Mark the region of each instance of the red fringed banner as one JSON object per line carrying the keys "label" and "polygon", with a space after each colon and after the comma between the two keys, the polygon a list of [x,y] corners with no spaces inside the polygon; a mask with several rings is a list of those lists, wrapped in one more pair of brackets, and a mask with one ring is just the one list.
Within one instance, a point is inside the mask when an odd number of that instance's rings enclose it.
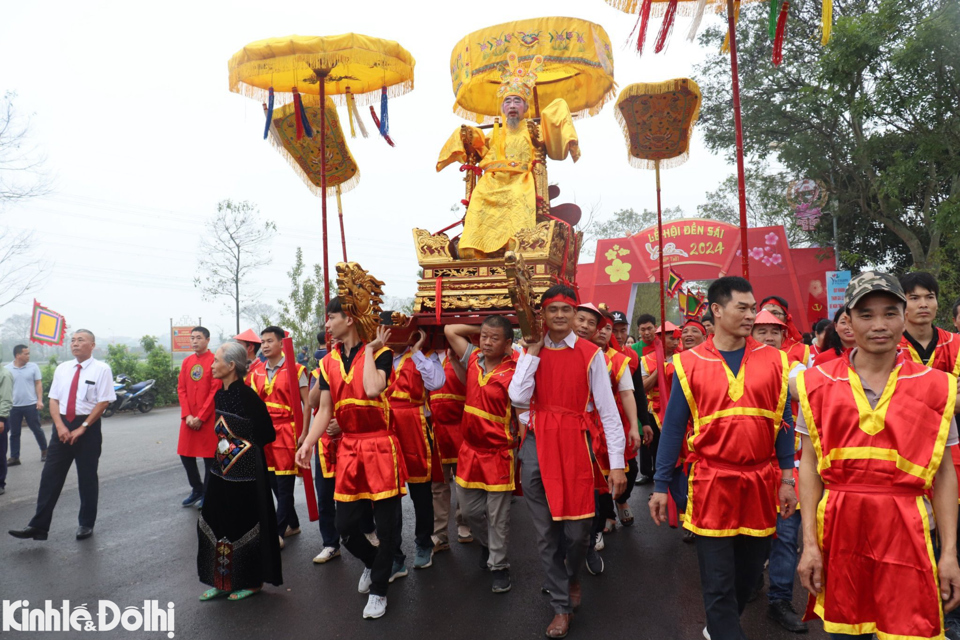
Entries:
{"label": "red fringed banner", "polygon": [[785,31],[788,14],[789,0],[784,0],[782,4],[777,22],[776,30],[773,48],[772,61],[775,66],[779,66],[783,59],[783,47],[785,35]]}
{"label": "red fringed banner", "polygon": [[664,15],[662,24],[655,43],[654,53],[659,53],[664,49],[669,38],[676,16],[678,4],[678,0],[669,0],[669,2]]}

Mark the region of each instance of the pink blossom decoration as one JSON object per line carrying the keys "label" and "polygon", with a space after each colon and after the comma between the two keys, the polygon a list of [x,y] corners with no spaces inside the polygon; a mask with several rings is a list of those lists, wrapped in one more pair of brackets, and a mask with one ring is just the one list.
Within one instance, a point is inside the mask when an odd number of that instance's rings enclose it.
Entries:
{"label": "pink blossom decoration", "polygon": [[776,245],[778,241],[778,237],[776,233],[770,232],[765,237],[765,243],[768,245]]}
{"label": "pink blossom decoration", "polygon": [[747,253],[750,257],[756,260],[764,259],[764,250],[760,247],[754,247]]}
{"label": "pink blossom decoration", "polygon": [[778,253],[773,253],[769,258],[771,264],[777,265],[781,264],[782,260],[782,256]]}

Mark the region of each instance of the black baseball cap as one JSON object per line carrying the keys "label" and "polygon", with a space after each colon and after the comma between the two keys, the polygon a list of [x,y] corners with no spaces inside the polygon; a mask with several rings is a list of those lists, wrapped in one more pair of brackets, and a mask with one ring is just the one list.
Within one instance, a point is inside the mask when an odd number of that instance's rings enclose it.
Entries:
{"label": "black baseball cap", "polygon": [[613,325],[622,324],[629,324],[629,321],[625,313],[621,311],[610,311],[613,318]]}

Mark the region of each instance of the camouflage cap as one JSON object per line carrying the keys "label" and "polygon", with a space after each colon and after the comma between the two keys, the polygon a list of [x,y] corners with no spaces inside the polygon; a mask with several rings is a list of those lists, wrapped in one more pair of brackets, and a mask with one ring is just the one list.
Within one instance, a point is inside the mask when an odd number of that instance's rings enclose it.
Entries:
{"label": "camouflage cap", "polygon": [[873,271],[868,271],[858,275],[851,280],[845,292],[844,301],[848,309],[853,309],[863,297],[871,293],[878,292],[887,293],[901,300],[906,304],[906,298],[902,288],[897,278],[891,274]]}
{"label": "camouflage cap", "polygon": [[612,311],[611,313],[613,317],[613,324],[629,324],[628,320],[625,313],[621,311]]}

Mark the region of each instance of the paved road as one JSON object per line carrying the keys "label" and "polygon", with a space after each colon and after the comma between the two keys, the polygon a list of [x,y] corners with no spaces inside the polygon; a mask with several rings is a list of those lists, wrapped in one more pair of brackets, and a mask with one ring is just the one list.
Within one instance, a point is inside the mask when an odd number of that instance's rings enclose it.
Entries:
{"label": "paved road", "polygon": [[[74,538],[79,501],[75,475],[71,472],[55,514],[48,542],[16,541],[5,530],[25,526],[33,512],[41,467],[35,441],[25,433],[21,466],[10,469],[6,493],[0,500],[0,600],[28,599],[33,607],[45,600],[95,604],[100,599],[141,607],[144,599],[176,603],[176,639],[266,638],[409,638],[539,638],[552,616],[546,598],[539,591],[541,575],[526,508],[520,498],[514,503],[511,546],[513,590],[504,596],[490,593],[488,575],[476,569],[477,546],[455,544],[451,552],[438,554],[431,569],[415,572],[391,586],[387,616],[374,622],[360,618],[366,599],[355,590],[363,566],[348,554],[324,566],[310,562],[321,546],[316,524],[308,524],[303,494],[298,487],[297,500],[304,533],[289,540],[283,555],[285,584],[243,602],[216,601],[202,604],[196,598],[206,588],[198,582],[195,569],[197,510],[179,507],[189,488],[176,452],[178,409],[161,409],[146,415],[123,414],[104,421],[104,441],[100,467],[100,505],[96,532],[90,540],[78,542]],[[688,640],[701,638],[704,616],[694,547],[682,543],[680,531],[655,528],[645,514],[646,491],[637,490],[631,500],[638,523],[608,536],[603,554],[607,567],[602,577],[584,576],[583,610],[577,615],[569,638],[603,637],[642,640]],[[766,618],[766,598],[762,595],[744,614],[746,633],[753,640],[786,640],[794,637]],[[77,633],[72,637],[162,638],[165,633]],[[412,557],[412,505],[405,499],[405,542]],[[825,637],[818,625],[806,638],[820,640]],[[794,603],[801,608],[805,603],[797,586]],[[31,633],[10,633],[10,637],[31,637]],[[43,637],[70,638],[67,632]]]}

